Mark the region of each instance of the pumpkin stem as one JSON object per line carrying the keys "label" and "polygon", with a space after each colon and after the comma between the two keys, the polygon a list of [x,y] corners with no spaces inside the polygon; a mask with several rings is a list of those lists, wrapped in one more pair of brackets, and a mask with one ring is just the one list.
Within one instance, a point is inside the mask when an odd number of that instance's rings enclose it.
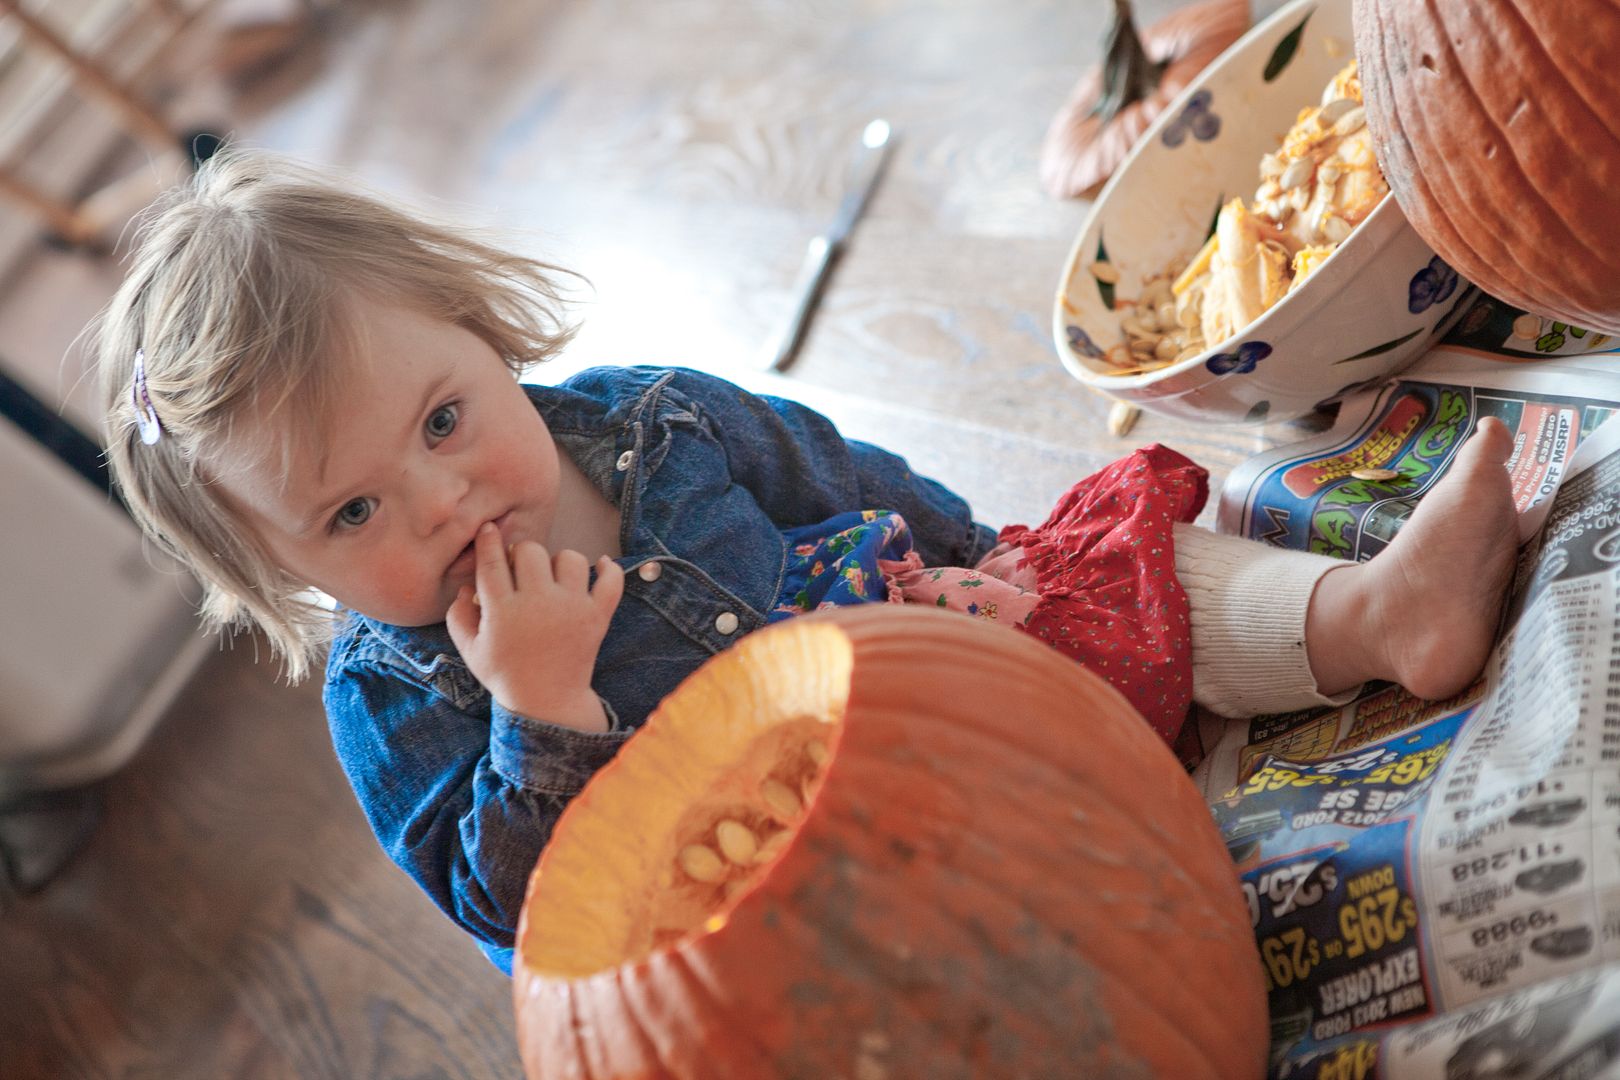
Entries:
{"label": "pumpkin stem", "polygon": [[1157,87],[1167,62],[1154,62],[1148,56],[1133,22],[1130,0],[1114,0],[1114,15],[1106,40],[1106,53],[1103,65],[1103,91],[1091,115],[1099,117],[1103,123],[1109,122],[1125,107],[1142,100]]}

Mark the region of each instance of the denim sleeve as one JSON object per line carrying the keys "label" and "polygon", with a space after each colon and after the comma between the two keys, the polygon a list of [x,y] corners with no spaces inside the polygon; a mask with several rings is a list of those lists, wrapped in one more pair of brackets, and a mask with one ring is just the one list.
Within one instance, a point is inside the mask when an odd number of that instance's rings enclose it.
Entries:
{"label": "denim sleeve", "polygon": [[617,728],[605,733],[584,733],[489,707],[487,696],[463,705],[382,663],[356,663],[329,674],[324,696],[336,751],[381,846],[453,921],[475,936],[494,960],[512,946],[527,880],[564,807],[592,776],[614,756],[632,732]]}
{"label": "denim sleeve", "polygon": [[845,439],[827,417],[795,401],[751,393],[726,381],[697,372],[681,370],[670,385],[696,404],[726,452],[733,481],[750,491],[760,507],[782,529],[808,525],[851,510],[884,509],[900,512],[910,527],[917,551],[927,566],[971,566],[995,544],[995,531],[974,521],[967,501],[940,483],[913,472],[903,457],[868,443]]}

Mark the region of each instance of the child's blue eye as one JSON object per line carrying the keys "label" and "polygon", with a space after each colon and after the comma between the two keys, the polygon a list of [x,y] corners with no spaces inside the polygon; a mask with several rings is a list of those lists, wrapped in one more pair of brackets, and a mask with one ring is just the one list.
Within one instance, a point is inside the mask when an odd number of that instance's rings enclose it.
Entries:
{"label": "child's blue eye", "polygon": [[367,498],[355,498],[343,505],[339,510],[334,520],[336,526],[353,528],[363,524],[369,519],[373,511],[371,500]]}
{"label": "child's blue eye", "polygon": [[457,405],[449,404],[440,407],[431,414],[426,423],[426,428],[429,435],[436,439],[443,439],[449,436],[456,428],[459,417],[459,409]]}

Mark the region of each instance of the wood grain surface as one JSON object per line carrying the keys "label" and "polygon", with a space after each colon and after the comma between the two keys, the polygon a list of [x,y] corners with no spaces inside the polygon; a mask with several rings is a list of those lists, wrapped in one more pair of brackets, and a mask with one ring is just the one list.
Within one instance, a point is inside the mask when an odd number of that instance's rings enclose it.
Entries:
{"label": "wood grain surface", "polygon": [[[1094,61],[1111,6],[1106,0],[370,0],[327,8],[320,35],[285,67],[238,96],[224,122],[238,139],[345,166],[385,191],[493,229],[504,243],[579,270],[593,282],[578,310],[585,326],[568,358],[534,377],[545,382],[595,363],[685,364],[813,404],[853,436],[882,442],[966,495],[986,523],[1038,520],[1071,482],[1139,443],[1164,441],[1211,468],[1215,485],[1242,458],[1296,430],[1198,427],[1145,416],[1125,443],[1107,433],[1107,405],[1062,370],[1050,339],[1050,308],[1066,254],[1087,207],[1042,195],[1034,170],[1044,127],[1082,70]],[[105,820],[88,849],[48,888],[0,913],[0,1073],[4,1078],[516,1077],[508,983],[380,852],[333,758],[315,686],[286,688],[246,641],[210,662],[135,763],[105,784]],[[899,133],[893,165],[832,277],[797,362],[783,375],[760,374],[756,360],[790,309],[789,290],[807,242],[835,211],[849,155],[868,119],[882,115]],[[1144,20],[1176,5],[1143,0]]]}

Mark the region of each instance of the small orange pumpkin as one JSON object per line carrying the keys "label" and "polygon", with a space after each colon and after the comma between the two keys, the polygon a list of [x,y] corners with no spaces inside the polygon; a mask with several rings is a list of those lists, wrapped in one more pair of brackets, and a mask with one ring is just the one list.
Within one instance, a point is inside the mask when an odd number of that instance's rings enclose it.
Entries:
{"label": "small orange pumpkin", "polygon": [[1249,28],[1248,0],[1204,0],[1169,14],[1140,35],[1135,28],[1129,0],[1114,0],[1114,15],[1105,42],[1105,60],[1079,80],[1049,126],[1041,151],[1039,173],[1044,188],[1056,198],[1090,197],[1109,178],[1153,120],[1201,70]]}
{"label": "small orange pumpkin", "polygon": [[1452,268],[1486,292],[1515,306],[1583,328],[1620,334],[1620,123],[1613,114],[1620,99],[1620,65],[1609,59],[1620,52],[1620,13],[1610,4],[1481,0],[1355,0],[1353,15],[1367,121],[1377,157],[1393,194],[1417,233]]}
{"label": "small orange pumpkin", "polygon": [[1091,673],[1027,636],[936,610],[878,605],[791,620],[753,635],[708,663],[680,686],[565,812],[530,881],[517,936],[514,995],[522,1059],[529,1078],[983,1077],[1120,1075],[1251,1078],[1263,1072],[1268,1035],[1264,979],[1236,874],[1205,805],[1172,754],[1117,692]]}

